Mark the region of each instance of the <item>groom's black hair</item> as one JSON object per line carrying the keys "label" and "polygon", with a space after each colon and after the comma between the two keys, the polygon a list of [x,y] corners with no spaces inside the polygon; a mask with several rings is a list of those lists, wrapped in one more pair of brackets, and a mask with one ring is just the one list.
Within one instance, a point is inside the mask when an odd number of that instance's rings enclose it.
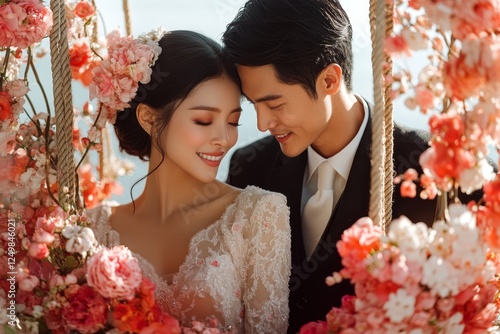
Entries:
{"label": "groom's black hair", "polygon": [[348,91],[352,89],[351,79],[353,59],[351,42],[352,38],[352,27],[348,17],[338,0],[250,0],[242,7],[233,21],[228,24],[222,39],[224,50],[224,56],[232,63],[247,66],[254,66],[273,65],[279,80],[287,84],[301,84],[311,96],[317,98],[316,85],[317,77],[324,68],[330,64],[335,63],[341,67],[344,81]]}

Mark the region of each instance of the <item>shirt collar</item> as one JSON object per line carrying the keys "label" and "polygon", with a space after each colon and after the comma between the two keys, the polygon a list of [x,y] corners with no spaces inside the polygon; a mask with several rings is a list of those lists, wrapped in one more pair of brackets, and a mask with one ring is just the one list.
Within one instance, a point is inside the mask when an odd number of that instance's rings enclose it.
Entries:
{"label": "shirt collar", "polygon": [[307,150],[308,158],[308,174],[306,184],[310,179],[321,162],[327,160],[337,173],[342,176],[344,180],[347,180],[357,149],[367,125],[369,112],[367,103],[364,99],[357,95],[355,96],[362,104],[364,112],[364,116],[363,121],[354,138],[339,152],[333,156],[327,159],[324,158],[309,146]]}

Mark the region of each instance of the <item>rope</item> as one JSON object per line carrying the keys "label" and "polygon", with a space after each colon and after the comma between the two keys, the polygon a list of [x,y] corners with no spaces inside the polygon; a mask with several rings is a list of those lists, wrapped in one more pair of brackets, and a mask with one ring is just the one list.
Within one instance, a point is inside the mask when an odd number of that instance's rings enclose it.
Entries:
{"label": "rope", "polygon": [[51,61],[52,67],[53,91],[57,133],[56,143],[58,150],[58,183],[59,203],[62,208],[68,211],[75,201],[75,172],[74,151],[72,145],[73,111],[71,84],[72,80],[69,63],[69,53],[67,37],[67,23],[64,0],[51,0],[51,8],[53,12],[53,18],[54,24],[50,36]]}
{"label": "rope", "polygon": [[[394,190],[393,181],[394,177],[393,148],[394,144],[393,139],[393,112],[392,89],[391,84],[385,85],[385,110],[384,114],[385,136],[385,185],[384,189],[385,205],[385,215],[384,219],[385,227],[387,227],[392,220],[392,208],[393,188]],[[385,31],[385,37],[390,36],[393,30],[394,24],[394,2],[387,0],[386,5],[385,19],[386,24]],[[390,56],[386,55],[385,63],[384,78],[392,76],[392,60]]]}
{"label": "rope", "polygon": [[129,0],[123,0],[123,7],[125,18],[125,22],[126,32],[127,36],[133,35],[132,34],[132,29],[130,11],[128,1]]}
{"label": "rope", "polygon": [[370,20],[372,43],[372,58],[374,89],[374,108],[372,125],[371,172],[370,198],[369,215],[375,224],[385,229],[384,219],[385,215],[384,211],[385,207],[383,204],[384,200],[384,184],[386,178],[384,172],[385,150],[385,130],[384,107],[383,84],[383,72],[382,74],[383,62],[385,57],[383,48],[385,35],[385,7],[386,1],[382,0],[370,0]]}

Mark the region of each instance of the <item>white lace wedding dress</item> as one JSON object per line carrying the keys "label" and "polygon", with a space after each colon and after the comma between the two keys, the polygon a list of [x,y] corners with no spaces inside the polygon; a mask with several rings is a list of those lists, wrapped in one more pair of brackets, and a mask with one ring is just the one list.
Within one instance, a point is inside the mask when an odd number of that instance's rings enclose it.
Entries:
{"label": "white lace wedding dress", "polygon": [[[219,220],[194,235],[190,241],[188,254],[178,272],[167,280],[157,275],[152,265],[138,254],[134,254],[138,259],[144,274],[156,284],[156,297],[165,311],[180,320],[181,324],[188,325],[192,319],[198,320],[205,315],[212,314],[218,320],[225,330],[231,329],[234,333],[286,333],[288,322],[288,282],[291,269],[289,212],[284,195],[266,191],[256,187],[249,186],[241,192],[227,208]],[[86,214],[93,224],[94,231],[99,242],[109,247],[120,244],[120,235],[111,228],[109,221],[112,206],[107,202],[99,206],[88,210]]]}

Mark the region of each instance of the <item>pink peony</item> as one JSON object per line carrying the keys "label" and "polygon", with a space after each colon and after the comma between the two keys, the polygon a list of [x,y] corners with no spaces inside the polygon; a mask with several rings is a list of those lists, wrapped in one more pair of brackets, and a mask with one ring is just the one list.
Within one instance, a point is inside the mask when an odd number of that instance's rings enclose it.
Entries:
{"label": "pink peony", "polygon": [[34,44],[39,42],[49,33],[53,23],[51,10],[43,4],[41,0],[12,0],[0,6],[0,47],[6,48],[9,47],[26,48]]}
{"label": "pink peony", "polygon": [[136,290],[141,283],[142,275],[137,259],[133,257],[129,249],[123,246],[116,246],[111,249],[103,249],[96,253],[88,260],[86,278],[89,286],[93,288],[106,298],[123,298],[129,300],[133,299]]}
{"label": "pink peony", "polygon": [[80,333],[94,333],[103,328],[104,328],[107,318],[107,305],[106,300],[93,289],[87,285],[77,286],[79,285],[71,285],[71,287],[78,287],[66,294],[67,303],[64,304],[61,315],[69,329],[77,331]]}
{"label": "pink peony", "polygon": [[152,32],[147,35],[141,35],[138,39],[134,39],[130,36],[121,37],[119,31],[113,31],[107,35],[108,54],[108,58],[104,60],[92,70],[93,78],[90,88],[90,99],[97,97],[103,104],[103,109],[107,111],[107,119],[113,123],[117,112],[129,107],[132,100],[136,95],[139,82],[145,84],[150,81],[152,72],[151,68],[162,49],[156,44],[163,34],[162,30]]}

